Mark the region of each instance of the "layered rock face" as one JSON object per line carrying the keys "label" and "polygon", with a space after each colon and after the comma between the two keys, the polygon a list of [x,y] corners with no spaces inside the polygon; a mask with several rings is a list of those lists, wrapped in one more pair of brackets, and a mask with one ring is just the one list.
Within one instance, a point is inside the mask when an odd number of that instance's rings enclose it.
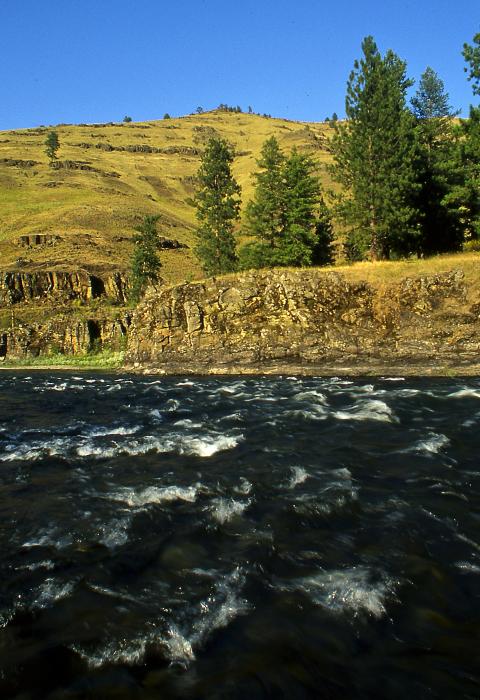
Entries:
{"label": "layered rock face", "polygon": [[71,355],[76,354],[83,354],[106,346],[112,350],[120,350],[125,347],[127,334],[130,318],[128,314],[114,320],[96,319],[80,320],[71,318],[67,315],[60,314],[44,322],[20,325],[0,333],[0,359],[12,359],[60,353]]}
{"label": "layered rock face", "polygon": [[357,366],[374,367],[424,366],[429,367],[467,366],[478,362],[480,357],[480,300],[469,300],[461,271],[427,277],[411,278],[380,288],[361,282],[350,282],[337,273],[314,270],[270,270],[250,272],[196,283],[184,284],[149,293],[134,315],[128,337],[127,362],[133,366],[173,373],[185,373],[283,371],[314,371],[329,367],[340,369]]}
{"label": "layered rock face", "polygon": [[84,301],[89,301],[95,298],[104,296],[118,303],[124,303],[126,299],[127,280],[125,275],[119,272],[108,274],[101,277],[82,270],[72,271],[46,270],[29,271],[8,271],[0,272],[0,307],[22,302],[26,302],[48,298],[55,296],[67,301],[77,299]]}

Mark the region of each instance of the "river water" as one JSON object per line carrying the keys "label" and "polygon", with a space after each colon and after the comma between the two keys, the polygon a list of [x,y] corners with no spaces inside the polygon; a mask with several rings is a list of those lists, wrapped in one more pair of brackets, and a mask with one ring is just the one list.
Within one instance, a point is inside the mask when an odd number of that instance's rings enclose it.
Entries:
{"label": "river water", "polygon": [[195,379],[83,374],[1,372],[0,383],[0,697],[17,699],[144,698],[322,698],[403,699],[480,698],[480,379],[207,378]]}

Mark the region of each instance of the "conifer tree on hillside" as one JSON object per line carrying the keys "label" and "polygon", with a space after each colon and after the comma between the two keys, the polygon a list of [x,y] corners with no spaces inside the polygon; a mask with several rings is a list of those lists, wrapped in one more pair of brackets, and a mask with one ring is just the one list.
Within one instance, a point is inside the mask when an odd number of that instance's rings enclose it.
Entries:
{"label": "conifer tree on hillside", "polygon": [[281,234],[285,227],[285,197],[283,177],[285,158],[275,137],[271,137],[264,142],[257,165],[259,169],[253,176],[256,182],[254,198],[247,204],[245,216],[246,222],[246,232],[256,240],[241,251],[242,267],[251,267],[274,266],[275,253]]}
{"label": "conifer tree on hillside", "polygon": [[159,240],[156,226],[159,216],[151,215],[144,216],[143,223],[136,228],[137,232],[133,239],[134,247],[131,263],[130,292],[129,297],[131,302],[138,303],[143,295],[148,284],[157,282],[159,278],[158,272],[161,267],[161,263],[158,256]]}
{"label": "conifer tree on hillside", "polygon": [[456,115],[449,103],[449,97],[445,90],[444,83],[430,67],[422,75],[417,92],[412,99],[411,103],[416,122],[415,130],[418,150],[417,166],[417,178],[420,185],[416,200],[419,213],[418,221],[421,229],[421,235],[418,240],[418,254],[430,254],[461,249],[464,236],[464,229],[461,206],[454,192],[463,181],[463,171],[456,156],[457,150],[456,128],[452,119]]}
{"label": "conifer tree on hillside", "polygon": [[411,83],[406,76],[406,65],[390,50],[382,57],[373,39],[370,35],[362,42],[363,58],[355,63],[347,84],[346,107],[347,121],[337,124],[332,142],[333,164],[331,171],[334,179],[343,186],[345,194],[338,199],[337,212],[347,228],[347,252],[351,259],[383,259],[416,247],[419,233],[413,201],[417,188],[415,170],[415,144],[413,134],[413,116],[406,106],[406,92]]}
{"label": "conifer tree on hillside", "polygon": [[239,219],[240,199],[240,187],[232,175],[231,167],[234,157],[233,151],[227,142],[221,139],[211,138],[207,144],[197,176],[199,187],[194,199],[199,226],[196,231],[197,243],[195,250],[206,275],[216,275],[234,271],[237,265],[236,244],[234,234],[234,224]]}
{"label": "conifer tree on hillside", "polygon": [[55,130],[51,130],[47,135],[45,142],[45,152],[51,164],[57,159],[57,152],[60,147],[60,143],[59,141],[58,134]]}
{"label": "conifer tree on hillside", "polygon": [[416,118],[421,121],[426,120],[448,118],[455,114],[449,103],[449,95],[445,91],[444,82],[440,79],[438,75],[431,67],[427,67],[420,80],[419,86],[414,96],[411,100],[413,111]]}
{"label": "conifer tree on hillside", "polygon": [[248,204],[246,210],[246,232],[255,240],[244,247],[240,254],[242,267],[303,266],[311,265],[315,261],[331,261],[331,227],[327,220],[325,206],[321,197],[318,179],[314,175],[315,163],[307,156],[294,149],[288,158],[283,154],[275,137],[271,137],[264,143],[260,158],[257,163],[260,169],[255,175],[256,185],[254,197]]}

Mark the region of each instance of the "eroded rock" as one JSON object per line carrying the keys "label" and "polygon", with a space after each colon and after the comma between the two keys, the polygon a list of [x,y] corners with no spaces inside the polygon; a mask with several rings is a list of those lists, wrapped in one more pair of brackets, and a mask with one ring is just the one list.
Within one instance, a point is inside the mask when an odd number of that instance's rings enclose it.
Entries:
{"label": "eroded rock", "polygon": [[378,288],[363,282],[350,282],[337,273],[312,269],[295,271],[287,270],[252,271],[237,275],[151,291],[135,312],[129,335],[127,361],[169,372],[194,372],[251,367],[261,368],[274,362],[321,366],[327,363],[386,363],[442,361],[449,362],[459,357],[464,361],[475,361],[480,355],[480,318],[466,308],[466,291],[462,272],[456,271],[433,276],[403,279],[400,283]]}

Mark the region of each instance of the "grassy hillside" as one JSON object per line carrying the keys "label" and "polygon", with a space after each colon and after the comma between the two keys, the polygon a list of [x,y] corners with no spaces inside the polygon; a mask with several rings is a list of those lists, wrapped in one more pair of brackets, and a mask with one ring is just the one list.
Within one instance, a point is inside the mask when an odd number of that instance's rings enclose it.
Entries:
{"label": "grassy hillside", "polygon": [[[192,247],[193,243],[194,209],[187,203],[194,190],[194,179],[205,143],[212,136],[221,136],[235,146],[237,153],[233,171],[242,189],[244,205],[252,194],[252,176],[262,144],[268,137],[275,135],[286,153],[294,146],[311,154],[318,164],[318,175],[325,185],[330,184],[325,166],[329,159],[326,147],[332,132],[328,124],[306,124],[245,114],[213,112],[176,119],[127,124],[55,126],[61,145],[58,156],[60,162],[69,161],[69,167],[56,169],[50,167],[44,151],[44,142],[49,129],[44,127],[0,133],[0,244],[1,268],[20,267],[25,270],[51,266],[101,268],[126,267],[131,254],[130,240],[136,223],[146,214],[160,214],[159,233]],[[172,282],[202,275],[190,248],[162,251],[163,277]],[[58,234],[63,239],[54,246],[18,247],[17,240],[20,235],[39,233]]]}

